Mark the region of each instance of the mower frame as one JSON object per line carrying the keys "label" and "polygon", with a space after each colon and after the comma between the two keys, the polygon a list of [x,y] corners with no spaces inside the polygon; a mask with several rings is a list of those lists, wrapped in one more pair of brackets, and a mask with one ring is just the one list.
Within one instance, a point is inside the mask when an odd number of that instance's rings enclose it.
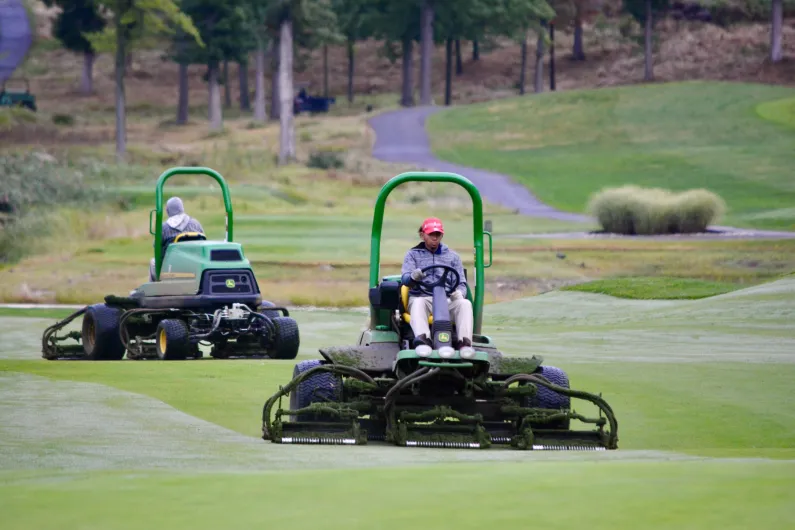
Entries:
{"label": "mower frame", "polygon": [[[275,443],[341,444],[349,445],[380,441],[402,446],[485,448],[497,444],[523,449],[601,450],[618,448],[617,421],[612,409],[601,396],[569,388],[568,376],[560,368],[544,365],[542,356],[522,357],[508,356],[499,351],[491,337],[482,334],[484,270],[492,265],[491,233],[484,231],[481,194],[470,180],[454,173],[410,172],[395,176],[383,186],[375,202],[371,235],[369,288],[370,316],[367,328],[361,331],[357,345],[319,348],[322,359],[303,360],[295,366],[292,379],[265,402],[262,413],[262,438]],[[473,203],[475,285],[474,296],[468,282],[466,298],[472,303],[474,323],[473,341],[474,356],[462,359],[458,350],[443,350],[436,339],[431,355],[421,357],[411,346],[412,335],[407,306],[409,286],[403,285],[400,274],[380,277],[380,248],[385,204],[389,194],[399,185],[409,182],[445,182],[459,185],[469,193]],[[571,398],[589,401],[599,409],[599,417],[588,417],[571,409]],[[431,335],[436,337],[437,326],[447,335],[456,336],[445,310],[442,322],[433,317]],[[444,289],[440,286],[434,287],[434,307],[447,302]],[[592,431],[570,429],[571,419],[598,427]],[[484,264],[484,235],[489,238],[489,264]],[[283,408],[281,400],[289,395],[290,405]]]}

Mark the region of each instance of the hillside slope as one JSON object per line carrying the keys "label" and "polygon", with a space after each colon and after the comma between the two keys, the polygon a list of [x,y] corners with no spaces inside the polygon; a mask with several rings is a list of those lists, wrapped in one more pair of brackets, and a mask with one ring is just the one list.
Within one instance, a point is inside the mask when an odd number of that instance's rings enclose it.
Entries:
{"label": "hillside slope", "polygon": [[[726,29],[704,23],[669,20],[659,21],[656,28],[655,75],[657,81],[694,79],[738,80],[777,84],[795,84],[795,19],[785,19],[783,34],[784,61],[774,65],[768,62],[769,26],[763,23],[745,24]],[[584,30],[585,62],[571,61],[572,33],[560,30],[556,32],[556,83],[558,91],[641,82],[643,76],[642,34],[639,25],[615,19],[603,19],[586,25]],[[56,41],[48,42],[50,22],[55,13],[37,4],[38,42],[24,69],[32,81],[32,89],[41,96],[41,107],[46,111],[68,108],[73,114],[84,108],[95,111],[107,109],[113,105],[113,82],[112,57],[109,53],[99,56],[94,67],[96,95],[88,97],[77,96],[83,58],[59,48]],[[516,93],[521,63],[518,43],[502,40],[493,51],[482,47],[480,60],[473,61],[471,42],[462,42],[463,74],[453,76],[453,102],[478,101]],[[160,50],[135,51],[127,83],[127,95],[132,117],[137,111],[177,105],[177,65],[161,59]],[[357,95],[396,93],[400,88],[401,62],[392,63],[381,54],[381,42],[369,41],[357,45],[354,85]],[[344,46],[329,49],[329,89],[341,105],[347,88],[347,60]],[[296,82],[308,86],[309,93],[321,93],[323,81],[322,55],[316,50],[296,75]],[[191,105],[201,107],[207,103],[207,87],[202,78],[206,69],[196,64],[189,70]],[[443,102],[444,80],[444,46],[435,49],[433,83],[436,103]],[[232,64],[229,72],[233,101],[237,101],[239,90],[237,65]],[[544,58],[545,90],[549,90],[549,54]],[[419,85],[419,53],[417,49],[415,60],[415,87]],[[528,48],[529,58],[535,56],[535,42],[532,38]],[[254,78],[253,62],[249,67],[249,80]]]}

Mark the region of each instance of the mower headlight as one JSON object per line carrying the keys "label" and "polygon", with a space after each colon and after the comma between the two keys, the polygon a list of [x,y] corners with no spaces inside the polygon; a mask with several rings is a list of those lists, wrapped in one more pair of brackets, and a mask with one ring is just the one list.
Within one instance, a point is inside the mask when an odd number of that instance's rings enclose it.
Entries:
{"label": "mower headlight", "polygon": [[448,346],[443,346],[439,348],[439,356],[442,358],[447,359],[451,358],[455,355],[455,351],[452,347]]}

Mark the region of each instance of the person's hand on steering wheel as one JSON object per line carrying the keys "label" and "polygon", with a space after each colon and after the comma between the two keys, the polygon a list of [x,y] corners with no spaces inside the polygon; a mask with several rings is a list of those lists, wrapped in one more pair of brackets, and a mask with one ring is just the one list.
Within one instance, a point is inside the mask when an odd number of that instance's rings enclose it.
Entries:
{"label": "person's hand on steering wheel", "polygon": [[[440,285],[444,286],[447,297],[454,297],[456,293],[461,294],[457,289],[461,282],[459,273],[452,267],[445,265],[432,265],[421,269],[416,269],[411,273],[411,277],[420,291],[429,296],[433,296],[433,292],[434,288]],[[426,272],[436,268],[442,268],[444,271],[439,279],[435,281],[432,280],[422,281],[426,276]],[[447,284],[448,275],[452,273],[455,277],[451,286]]]}

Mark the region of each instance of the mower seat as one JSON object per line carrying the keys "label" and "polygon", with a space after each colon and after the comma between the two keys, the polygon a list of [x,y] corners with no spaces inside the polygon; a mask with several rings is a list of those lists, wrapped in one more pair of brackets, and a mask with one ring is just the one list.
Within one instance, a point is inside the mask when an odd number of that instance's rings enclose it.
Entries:
{"label": "mower seat", "polygon": [[181,241],[189,241],[206,240],[205,234],[198,232],[184,232],[179,234],[173,239],[173,244]]}
{"label": "mower seat", "polygon": [[[410,319],[411,319],[408,307],[409,295],[410,288],[406,285],[401,285],[400,294],[402,309],[401,315],[405,323],[410,323]],[[429,326],[433,324],[433,315],[429,315],[428,322]]]}

